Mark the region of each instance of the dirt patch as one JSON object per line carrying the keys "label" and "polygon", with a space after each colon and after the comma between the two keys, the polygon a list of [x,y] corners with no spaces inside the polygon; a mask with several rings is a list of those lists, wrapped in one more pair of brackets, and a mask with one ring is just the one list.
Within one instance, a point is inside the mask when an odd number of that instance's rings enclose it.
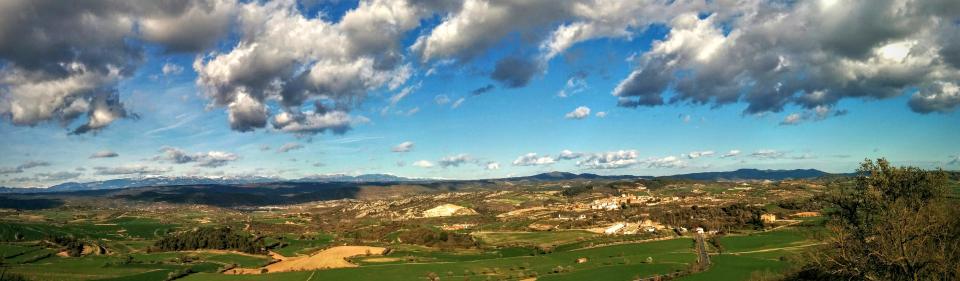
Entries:
{"label": "dirt patch", "polygon": [[286,257],[273,256],[281,261],[269,265],[265,267],[269,273],[323,269],[351,267],[358,266],[345,260],[350,257],[366,255],[382,255],[387,249],[380,247],[358,246],[338,246],[326,249],[309,256]]}

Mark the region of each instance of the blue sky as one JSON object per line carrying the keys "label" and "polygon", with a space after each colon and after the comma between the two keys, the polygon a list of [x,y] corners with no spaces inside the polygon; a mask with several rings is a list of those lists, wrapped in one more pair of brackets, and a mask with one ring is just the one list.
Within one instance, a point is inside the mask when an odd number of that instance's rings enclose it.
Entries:
{"label": "blue sky", "polygon": [[[829,46],[830,39],[811,34],[798,36],[825,42],[816,46],[789,46],[789,37],[766,53],[739,49],[755,37],[774,36],[756,28],[763,21],[734,13],[761,6],[811,23],[832,13],[826,3],[781,6],[759,1],[748,7],[718,6],[705,2],[659,3],[672,12],[623,9],[627,15],[603,15],[625,21],[606,32],[588,16],[560,10],[555,19],[543,22],[496,16],[494,11],[475,8],[484,1],[470,1],[439,7],[422,7],[396,0],[392,8],[419,8],[411,25],[398,24],[399,35],[367,38],[342,31],[345,14],[368,12],[367,21],[383,15],[350,1],[274,7],[270,4],[222,2],[226,27],[211,43],[186,51],[170,52],[180,42],[150,32],[152,14],[134,14],[140,20],[121,32],[122,41],[93,44],[118,44],[138,50],[142,58],[122,61],[135,65],[109,79],[95,80],[97,91],[56,90],[51,82],[93,72],[99,61],[75,58],[73,62],[86,66],[84,73],[58,77],[45,68],[31,68],[26,54],[9,51],[14,45],[0,30],[0,112],[4,118],[0,123],[0,186],[21,187],[138,176],[263,176],[293,178],[322,174],[387,173],[410,177],[465,179],[502,177],[552,171],[653,175],[752,168],[814,168],[832,172],[850,172],[865,158],[886,157],[899,164],[958,169],[958,67],[932,58],[949,58],[949,53],[921,49],[922,42],[940,42],[942,50],[951,49],[938,35],[952,36],[958,25],[923,23],[913,28],[929,31],[920,35],[904,34],[876,40],[863,36],[861,56]],[[304,91],[303,100],[290,107],[288,98],[250,81],[274,74],[280,90],[302,90],[293,86],[299,73],[317,73],[326,61],[334,61],[333,73],[371,60],[375,66]],[[309,28],[330,28],[348,35],[333,40],[343,46],[276,41],[282,34],[253,34],[244,26],[281,27],[297,20],[317,23]],[[282,46],[279,52],[290,52],[287,68],[270,68],[272,58],[265,55],[252,64],[216,65],[254,44]],[[581,24],[591,33],[548,56],[547,42],[560,40],[559,30]],[[265,122],[243,123],[229,115],[247,112],[237,105],[244,95],[253,96]],[[102,89],[115,94],[122,103],[105,122],[94,122]],[[441,33],[442,26],[470,17],[504,21]],[[67,117],[65,99],[87,100],[92,106],[78,117]],[[764,56],[770,55],[785,68],[803,66],[764,74],[755,71]],[[53,116],[26,115],[15,106],[52,104]],[[631,80],[643,73],[667,73],[671,82],[660,91],[652,78]],[[84,39],[61,35],[80,52],[92,52]],[[283,111],[299,118],[292,124],[312,130],[291,129],[278,120]],[[710,80],[735,71],[737,82],[731,91],[728,82]],[[51,94],[19,92],[34,85],[46,85]],[[256,12],[292,20],[286,23],[255,18]],[[261,70],[249,78],[217,75]],[[499,13],[531,8],[507,3]],[[282,37],[314,41],[309,32]],[[343,55],[336,47],[355,53],[357,49],[372,49],[369,53]],[[515,58],[520,63],[498,70],[498,64]],[[826,99],[807,100],[817,90],[828,94]],[[42,73],[38,79],[19,77],[16,73]],[[838,78],[824,74],[850,73],[858,78]],[[825,52],[843,63],[819,60]],[[67,98],[44,100],[62,91]],[[161,17],[189,18],[189,12]],[[574,114],[579,107],[589,108],[589,114]],[[662,98],[663,102],[643,102],[646,97]],[[627,99],[639,99],[639,105],[624,105]],[[333,123],[310,123],[313,116]],[[71,63],[50,58],[52,66]],[[854,5],[844,13],[863,13]],[[369,0],[367,8],[374,7],[383,2]],[[91,27],[95,34],[107,33],[100,27]],[[41,20],[28,23],[42,30]]]}

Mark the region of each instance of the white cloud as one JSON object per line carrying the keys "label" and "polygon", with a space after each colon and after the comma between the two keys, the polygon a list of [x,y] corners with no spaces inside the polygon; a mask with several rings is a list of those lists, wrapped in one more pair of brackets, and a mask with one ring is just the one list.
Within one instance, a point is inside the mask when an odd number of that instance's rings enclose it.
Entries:
{"label": "white cloud", "polygon": [[126,165],[113,167],[102,167],[100,166],[92,168],[95,170],[95,174],[100,175],[112,176],[117,175],[157,175],[166,173],[172,171],[169,167],[164,168],[162,167],[153,167],[140,164],[130,164]]}
{"label": "white cloud", "polygon": [[[245,103],[261,108],[269,100],[277,100],[283,108],[282,114],[306,117],[298,122],[277,126],[282,131],[303,135],[320,133],[329,130],[342,133],[349,129],[348,106],[364,98],[367,92],[379,88],[396,89],[411,76],[411,66],[400,64],[397,41],[405,32],[415,28],[426,11],[405,1],[363,1],[356,9],[348,11],[339,22],[328,22],[326,17],[308,18],[303,15],[294,1],[274,1],[265,3],[255,2],[242,4],[239,15],[240,43],[226,53],[212,53],[200,57],[193,63],[198,75],[197,82],[209,96],[213,106],[226,106],[231,116],[246,107],[228,106],[241,99],[251,99]],[[247,111],[245,118],[231,118],[231,127],[239,131],[250,131],[265,126],[267,110]],[[336,110],[309,112],[300,112],[298,108],[311,100],[329,100],[337,104]],[[392,102],[397,103],[404,95],[398,94]],[[411,92],[412,88],[399,94]]]}
{"label": "white cloud", "polygon": [[555,163],[555,159],[549,156],[539,156],[535,153],[527,153],[527,154],[520,156],[512,162],[513,165],[518,166],[527,166],[546,165]]}
{"label": "white cloud", "polygon": [[690,159],[694,159],[702,157],[709,157],[714,156],[715,152],[711,150],[706,150],[708,151],[695,151],[682,155],[682,156],[687,158]]}
{"label": "white cloud", "polygon": [[787,115],[784,119],[780,124],[783,125],[795,125],[799,123],[802,119],[801,115],[798,113],[794,113]]}
{"label": "white cloud", "polygon": [[281,131],[292,133],[299,135],[309,135],[327,131],[331,131],[336,134],[343,134],[355,124],[361,124],[369,122],[368,118],[361,116],[352,116],[344,111],[335,111],[329,111],[321,112],[308,111],[300,113],[294,113],[282,112],[274,116],[273,121],[273,127]]}
{"label": "white cloud", "polygon": [[687,168],[687,163],[681,160],[681,158],[674,156],[668,156],[661,158],[651,158],[646,160],[645,163],[651,168],[674,168],[672,169]]}
{"label": "white cloud", "polygon": [[181,149],[174,147],[164,147],[159,151],[162,153],[152,158],[153,160],[167,162],[177,164],[196,163],[196,166],[201,167],[214,168],[224,166],[230,162],[238,160],[240,158],[236,154],[220,151],[212,151],[197,153],[189,153]]}
{"label": "white cloud", "polygon": [[637,159],[638,155],[637,150],[621,150],[617,151],[589,154],[583,160],[577,161],[577,166],[590,169],[616,169],[629,167],[638,163]]}
{"label": "white cloud", "polygon": [[423,168],[430,168],[434,167],[434,164],[429,161],[425,160],[420,160],[413,163],[412,162],[412,166]]}
{"label": "white cloud", "polygon": [[490,161],[491,162],[487,162],[486,165],[485,169],[488,170],[498,170],[500,169],[500,165],[498,162]]}
{"label": "white cloud", "polygon": [[471,157],[467,154],[460,154],[456,155],[443,157],[441,160],[437,161],[439,165],[444,168],[451,167],[457,167],[468,162],[472,161]]}
{"label": "white cloud", "polygon": [[584,106],[580,106],[565,115],[565,118],[570,119],[583,119],[589,116],[591,111],[588,107]]}
{"label": "white cloud", "polygon": [[721,158],[726,158],[738,156],[741,152],[740,150],[730,150],[730,151],[722,155],[721,154]]}
{"label": "white cloud", "polygon": [[848,112],[845,110],[834,110],[831,106],[823,105],[818,105],[813,108],[805,110],[801,112],[789,114],[780,123],[780,125],[795,125],[807,121],[818,121],[823,120],[831,116],[839,116],[844,115]]}
{"label": "white cloud", "polygon": [[595,114],[596,117],[600,118],[604,118],[608,115],[607,112],[603,111],[600,111]]}
{"label": "white cloud", "polygon": [[130,42],[140,40],[157,44],[167,52],[193,52],[219,39],[226,31],[226,26],[230,21],[229,15],[234,6],[232,1],[206,0],[168,2],[140,1],[111,3],[93,2],[72,3],[68,9],[63,9],[61,2],[53,1],[12,0],[0,2],[0,39],[0,56],[5,62],[0,68],[0,88],[4,89],[0,103],[0,115],[8,116],[12,124],[19,126],[31,126],[50,121],[66,126],[85,118],[71,133],[78,134],[99,131],[118,119],[134,116],[128,113],[118,94],[117,85],[120,81],[131,76],[144,61],[145,45]]}
{"label": "white cloud", "polygon": [[414,143],[410,141],[405,141],[395,146],[390,150],[393,152],[408,152],[412,150],[414,146]]}
{"label": "white cloud", "polygon": [[575,76],[568,79],[563,89],[560,90],[557,94],[558,97],[565,98],[584,91],[588,88],[587,83],[583,77]]}
{"label": "white cloud", "polygon": [[434,99],[435,103],[438,105],[445,105],[451,102],[450,98],[446,95],[436,95]]}
{"label": "white cloud", "polygon": [[[707,8],[716,12],[706,17],[699,17],[703,10],[684,10],[666,22],[670,30],[666,38],[653,44],[652,48],[638,59],[635,70],[612,92],[621,99],[620,105],[632,107],[685,102],[720,106],[737,102],[747,102],[746,114],[778,112],[792,104],[815,112],[818,106],[833,107],[842,99],[884,99],[900,96],[914,87],[922,90],[911,99],[910,108],[919,113],[952,111],[959,103],[936,98],[925,100],[925,96],[950,97],[948,88],[936,86],[960,80],[959,60],[952,60],[953,34],[960,34],[951,11],[956,11],[960,5],[926,1],[851,1],[825,9],[819,1],[805,1],[789,4],[772,1],[743,1],[733,5],[719,5]],[[784,119],[784,125],[804,121],[802,112]],[[786,30],[818,30],[814,33],[783,32]],[[664,95],[669,86],[670,100],[665,102]]]}
{"label": "white cloud", "polygon": [[558,157],[559,160],[568,160],[577,159],[583,156],[583,153],[574,152],[570,150],[562,150]]}
{"label": "white cloud", "polygon": [[466,98],[462,97],[458,99],[451,105],[451,108],[457,109],[456,108],[460,107],[465,100],[465,99]]}
{"label": "white cloud", "polygon": [[164,76],[177,75],[181,74],[183,72],[184,68],[181,66],[177,64],[167,62],[169,63],[164,63],[162,66],[161,71]]}

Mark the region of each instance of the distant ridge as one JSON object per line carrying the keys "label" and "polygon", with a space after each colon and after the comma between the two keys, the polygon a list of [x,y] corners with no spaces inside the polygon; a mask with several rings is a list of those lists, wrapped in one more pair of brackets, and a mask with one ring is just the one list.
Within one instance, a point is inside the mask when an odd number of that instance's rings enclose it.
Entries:
{"label": "distant ridge", "polygon": [[809,179],[832,175],[829,173],[814,169],[769,170],[749,169],[737,169],[739,170],[724,172],[707,172],[683,174],[668,176],[664,178],[676,178],[696,180],[713,180],[717,181],[722,180],[774,180],[797,179]]}
{"label": "distant ridge", "polygon": [[34,193],[100,190],[118,189],[139,187],[160,186],[196,185],[210,185],[214,184],[227,185],[287,182],[305,183],[312,182],[330,183],[345,182],[401,182],[428,181],[432,179],[421,179],[409,178],[386,174],[365,174],[361,175],[331,174],[329,175],[317,175],[296,179],[286,179],[270,177],[160,177],[126,178],[87,182],[68,182],[48,187],[20,188],[0,187],[0,193]]}
{"label": "distant ridge", "polygon": [[508,180],[522,180],[545,181],[557,180],[596,179],[625,179],[648,178],[643,176],[623,175],[613,175],[607,176],[588,173],[584,173],[578,174],[566,172],[553,171],[553,172],[542,173],[529,176],[505,178]]}
{"label": "distant ridge", "polygon": [[[309,176],[297,179],[285,179],[270,177],[160,177],[126,178],[88,182],[68,182],[44,188],[20,188],[0,187],[0,193],[30,193],[63,192],[118,189],[140,187],[174,186],[185,185],[232,185],[270,183],[381,183],[402,182],[442,182],[448,180],[423,178],[410,178],[387,174],[365,174],[357,175],[335,174]],[[721,172],[710,172],[683,174],[660,177],[658,178],[674,178],[696,180],[767,180],[806,179],[834,175],[815,169],[772,170],[747,169],[740,169],[735,171]],[[574,180],[628,180],[644,178],[648,179],[654,177],[627,175],[600,175],[589,173],[575,173],[554,171],[527,176],[496,179],[490,180],[543,181]]]}

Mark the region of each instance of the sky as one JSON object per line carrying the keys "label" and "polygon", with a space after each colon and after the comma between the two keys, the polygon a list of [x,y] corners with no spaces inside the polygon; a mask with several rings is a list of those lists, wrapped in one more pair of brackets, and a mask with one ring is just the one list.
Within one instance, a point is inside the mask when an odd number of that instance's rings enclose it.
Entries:
{"label": "sky", "polygon": [[864,158],[886,157],[896,164],[957,170],[960,166],[960,2],[948,0],[776,1],[617,0],[445,1],[426,0],[298,1],[183,0],[179,1],[92,1],[14,0],[0,2],[0,187],[44,187],[65,182],[160,176],[301,178],[320,175],[381,173],[420,178],[468,179],[519,176],[551,171],[606,174],[661,175],[746,168],[777,169],[813,168],[831,172],[852,172]]}

